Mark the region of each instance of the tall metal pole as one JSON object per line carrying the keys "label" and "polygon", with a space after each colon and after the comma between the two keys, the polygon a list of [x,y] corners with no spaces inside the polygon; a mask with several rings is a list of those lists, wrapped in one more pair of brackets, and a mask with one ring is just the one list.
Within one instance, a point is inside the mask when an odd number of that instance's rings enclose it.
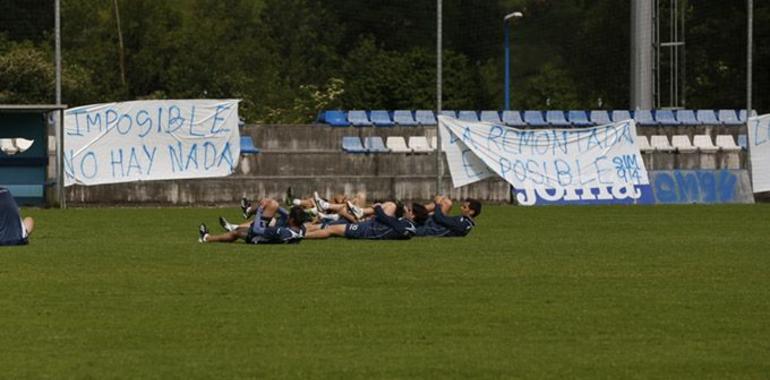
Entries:
{"label": "tall metal pole", "polygon": [[122,30],[119,11],[118,4],[118,0],[113,0],[114,7],[116,19],[117,28],[119,44],[119,55],[121,75],[121,81],[123,86],[126,87],[126,78],[125,59],[124,46],[122,34]]}
{"label": "tall metal pole", "polygon": [[[437,0],[437,74],[437,99],[436,106],[437,110],[436,115],[440,115],[442,108],[442,11],[442,0]],[[437,125],[436,170],[437,168],[436,187],[436,194],[442,194],[442,177],[443,173],[442,150],[442,139],[440,125]]]}
{"label": "tall metal pole", "polygon": [[510,110],[510,34],[509,27],[508,23],[504,21],[504,66],[505,85],[504,92],[504,110]]}
{"label": "tall metal pole", "polygon": [[[56,152],[56,181],[57,195],[60,208],[66,208],[66,203],[64,190],[63,149],[64,130],[63,123],[63,110],[56,110],[56,143],[57,147]],[[61,57],[61,27],[60,0],[55,0],[55,81],[56,105],[61,107],[62,103],[61,76],[62,78]]]}
{"label": "tall metal pole", "polygon": [[753,0],[748,0],[748,17],[747,56],[747,120],[751,115],[753,107],[753,42]]}

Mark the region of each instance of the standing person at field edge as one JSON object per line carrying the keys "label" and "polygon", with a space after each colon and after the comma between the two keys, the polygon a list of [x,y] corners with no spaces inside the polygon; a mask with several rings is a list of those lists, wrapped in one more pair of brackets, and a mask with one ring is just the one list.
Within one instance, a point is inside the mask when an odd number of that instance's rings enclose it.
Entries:
{"label": "standing person at field edge", "polygon": [[30,217],[22,218],[18,206],[9,190],[0,186],[0,246],[23,245],[28,244],[28,238],[34,228],[34,220]]}

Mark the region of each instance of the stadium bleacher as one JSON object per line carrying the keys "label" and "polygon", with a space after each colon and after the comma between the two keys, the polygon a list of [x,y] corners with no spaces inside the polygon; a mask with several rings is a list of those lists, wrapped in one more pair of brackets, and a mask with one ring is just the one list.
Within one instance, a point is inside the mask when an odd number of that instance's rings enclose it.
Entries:
{"label": "stadium bleacher", "polygon": [[726,152],[737,152],[743,150],[740,146],[736,144],[735,140],[732,135],[718,135],[716,139],[716,144],[719,149]]}
{"label": "stadium bleacher", "polygon": [[388,111],[380,110],[374,110],[370,112],[370,120],[372,124],[376,127],[392,127],[394,124]]}
{"label": "stadium bleacher", "polygon": [[695,111],[691,110],[678,110],[675,115],[677,121],[682,125],[699,125],[704,124],[699,120],[698,120],[696,116]]}
{"label": "stadium bleacher", "polygon": [[393,114],[393,119],[394,123],[398,126],[415,126],[419,124],[415,119],[411,111],[407,110],[396,110]]}
{"label": "stadium bleacher", "polygon": [[391,150],[387,147],[385,145],[382,138],[378,136],[369,136],[364,138],[364,147],[367,153],[387,153]]}
{"label": "stadium bleacher", "polygon": [[245,155],[253,154],[257,154],[261,152],[254,144],[251,136],[247,135],[242,135],[240,139],[240,150],[241,154],[247,154]]}
{"label": "stadium bleacher", "polygon": [[689,136],[685,135],[674,135],[671,140],[671,144],[676,151],[680,153],[692,153],[697,151],[697,149],[691,142]]}
{"label": "stadium bleacher", "polygon": [[431,147],[428,142],[427,137],[423,136],[413,136],[408,139],[409,146],[414,153],[427,153],[433,151]]}
{"label": "stadium bleacher", "polygon": [[360,138],[357,136],[344,136],[342,140],[342,148],[344,152],[351,153],[366,153],[366,149],[362,143]]}
{"label": "stadium bleacher", "polygon": [[637,136],[638,144],[641,152],[645,152],[645,153],[654,151],[655,149],[651,146],[649,141],[647,137],[643,135],[639,135],[641,136]]}
{"label": "stadium bleacher", "polygon": [[496,111],[481,111],[480,118],[481,121],[496,124],[501,124],[503,123],[500,117],[500,114]]}
{"label": "stadium bleacher", "polygon": [[[462,121],[471,122],[479,122],[478,114],[474,111],[462,110],[464,111],[459,111],[457,118]],[[442,113],[443,115],[443,110]]]}
{"label": "stadium bleacher", "polygon": [[578,127],[587,127],[592,126],[595,124],[589,120],[587,113],[584,111],[577,111],[573,110],[568,112],[567,119],[573,126]]}
{"label": "stadium bleacher", "polygon": [[708,135],[695,135],[693,138],[693,144],[700,152],[707,153],[715,153],[719,151],[719,147],[713,144],[712,138]]}
{"label": "stadium bleacher", "polygon": [[595,111],[591,111],[590,114],[590,119],[593,124],[598,125],[604,125],[609,124],[612,122],[610,118],[610,116],[608,112],[603,110],[597,110]]}
{"label": "stadium bleacher", "polygon": [[502,122],[506,125],[514,127],[524,127],[528,125],[523,119],[521,113],[516,111],[505,110],[502,114]]}
{"label": "stadium bleacher", "polygon": [[671,144],[667,136],[663,135],[654,135],[650,137],[650,144],[655,151],[660,152],[674,152],[675,148]]}
{"label": "stadium bleacher", "polygon": [[548,122],[544,119],[542,111],[531,110],[527,110],[524,113],[523,121],[524,120],[528,126],[533,127],[544,127],[548,126]]}
{"label": "stadium bleacher", "polygon": [[549,125],[557,128],[570,127],[573,125],[567,120],[563,111],[550,110],[546,111],[545,118]]}
{"label": "stadium bleacher", "polygon": [[415,113],[415,118],[418,125],[437,125],[437,120],[433,111],[429,110],[417,110]]}
{"label": "stadium bleacher", "polygon": [[391,152],[396,153],[409,153],[412,151],[407,145],[404,137],[400,136],[389,136],[386,140],[386,145],[390,150]]}
{"label": "stadium bleacher", "polygon": [[[503,124],[514,127],[587,127],[632,119],[641,127],[663,126],[743,126],[746,122],[747,110],[676,110],[662,109],[660,110],[640,110],[636,111],[620,110],[607,111],[603,110],[548,110],[544,111],[534,110],[519,111],[515,110],[506,110],[501,112],[489,110],[478,111],[468,110],[442,110],[440,114],[468,122],[487,122],[495,124]],[[349,111],[327,110],[319,114],[319,122],[333,126],[344,127],[352,125],[357,127],[432,126],[437,124],[436,114],[431,110],[397,110],[392,112],[384,110],[353,110]],[[757,116],[754,110],[751,115]]]}

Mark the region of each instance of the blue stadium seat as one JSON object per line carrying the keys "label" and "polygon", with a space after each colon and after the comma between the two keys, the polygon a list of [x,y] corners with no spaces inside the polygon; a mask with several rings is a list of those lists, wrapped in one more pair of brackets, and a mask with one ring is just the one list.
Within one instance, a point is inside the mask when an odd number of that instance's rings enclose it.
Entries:
{"label": "blue stadium seat", "polygon": [[260,151],[253,143],[252,137],[249,135],[244,135],[240,137],[240,148],[241,154],[245,155],[256,154],[260,153]]}
{"label": "blue stadium seat", "polygon": [[578,111],[573,110],[568,112],[568,119],[570,123],[574,126],[579,127],[585,127],[592,126],[595,124],[590,121],[586,112],[578,110]]}
{"label": "blue stadium seat", "polygon": [[363,144],[358,136],[344,136],[342,140],[342,148],[344,152],[351,153],[366,153],[367,151]]}
{"label": "blue stadium seat", "polygon": [[[672,110],[657,110],[654,115],[656,121],[658,125],[667,125],[665,126],[679,125],[681,124],[676,118]],[[645,112],[644,110],[640,112]]]}
{"label": "blue stadium seat", "polygon": [[348,112],[348,121],[354,126],[360,127],[363,126],[373,126],[366,112],[362,110],[352,110]]}
{"label": "blue stadium seat", "polygon": [[378,136],[364,137],[364,147],[368,153],[385,153],[390,152],[390,149],[386,147],[382,138]]}
{"label": "blue stadium seat", "polygon": [[502,112],[502,122],[506,125],[514,127],[523,127],[528,124],[523,120],[521,112],[517,111],[506,110]]}
{"label": "blue stadium seat", "polygon": [[678,110],[675,115],[680,124],[687,125],[701,125],[702,123],[696,118],[695,111],[691,110]]}
{"label": "blue stadium seat", "polygon": [[643,126],[655,126],[660,125],[655,119],[651,110],[638,110],[635,112],[634,119],[638,125]]}
{"label": "blue stadium seat", "polygon": [[611,118],[613,122],[618,122],[633,119],[633,115],[630,111],[624,110],[613,110],[611,114]]}
{"label": "blue stadium seat", "polygon": [[564,111],[551,110],[547,111],[545,117],[550,126],[559,127],[570,127],[573,125],[566,119]]}
{"label": "blue stadium seat", "polygon": [[716,113],[712,110],[697,110],[696,115],[698,120],[701,124],[708,125],[720,125],[721,123],[717,118]]}
{"label": "blue stadium seat", "polygon": [[603,110],[595,110],[590,112],[590,120],[596,125],[604,125],[612,123],[612,121],[608,112]]}
{"label": "blue stadium seat", "polygon": [[[748,121],[746,115],[747,115],[747,111],[745,109],[738,111],[738,119],[744,124]],[[752,110],[751,114],[753,118],[757,116],[757,114],[756,110]]]}
{"label": "blue stadium seat", "polygon": [[443,110],[439,113],[443,116],[446,116],[451,117],[457,119],[457,114],[455,111],[451,110]]}
{"label": "blue stadium seat", "polygon": [[744,124],[739,120],[737,115],[734,110],[718,110],[718,116],[721,124],[726,125],[732,125],[732,126]]}
{"label": "blue stadium seat", "polygon": [[738,144],[741,148],[742,150],[747,151],[748,149],[748,139],[747,135],[743,134],[739,134],[741,135],[738,135]]}
{"label": "blue stadium seat", "polygon": [[370,112],[370,118],[373,125],[377,127],[391,127],[394,125],[390,115],[388,111],[380,110],[374,110]]}
{"label": "blue stadium seat", "polygon": [[499,113],[496,111],[481,111],[480,119],[481,121],[490,123],[495,124],[502,124],[502,122]]}
{"label": "blue stadium seat", "polygon": [[474,111],[462,110],[464,111],[459,111],[458,115],[458,119],[462,121],[471,122],[479,122],[478,114]]}
{"label": "blue stadium seat", "polygon": [[393,114],[393,119],[396,125],[403,126],[415,126],[419,124],[415,119],[411,111],[407,110],[396,110]]}
{"label": "blue stadium seat", "polygon": [[532,110],[524,111],[524,120],[527,125],[535,127],[543,127],[548,126],[548,123],[544,120],[543,115],[541,111]]}
{"label": "blue stadium seat", "polygon": [[415,119],[419,125],[437,125],[437,121],[434,112],[430,110],[417,110],[415,113]]}
{"label": "blue stadium seat", "polygon": [[321,117],[321,121],[332,126],[341,127],[346,127],[350,125],[349,121],[348,123],[347,113],[343,111],[333,110],[329,110],[331,111],[326,111],[322,113]]}

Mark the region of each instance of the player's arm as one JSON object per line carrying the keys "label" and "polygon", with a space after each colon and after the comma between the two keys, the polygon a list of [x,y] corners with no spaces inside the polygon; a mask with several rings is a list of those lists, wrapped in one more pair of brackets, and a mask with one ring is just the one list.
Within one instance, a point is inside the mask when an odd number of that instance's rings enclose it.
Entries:
{"label": "player's arm", "polygon": [[404,235],[408,234],[408,232],[403,224],[396,218],[392,216],[387,215],[383,210],[381,205],[377,205],[374,207],[375,215],[375,220],[388,226],[398,233],[400,235]]}
{"label": "player's arm", "polygon": [[464,218],[458,217],[450,217],[446,216],[442,210],[440,205],[436,204],[434,215],[433,217],[435,222],[458,234],[465,234],[473,227],[472,223]]}

